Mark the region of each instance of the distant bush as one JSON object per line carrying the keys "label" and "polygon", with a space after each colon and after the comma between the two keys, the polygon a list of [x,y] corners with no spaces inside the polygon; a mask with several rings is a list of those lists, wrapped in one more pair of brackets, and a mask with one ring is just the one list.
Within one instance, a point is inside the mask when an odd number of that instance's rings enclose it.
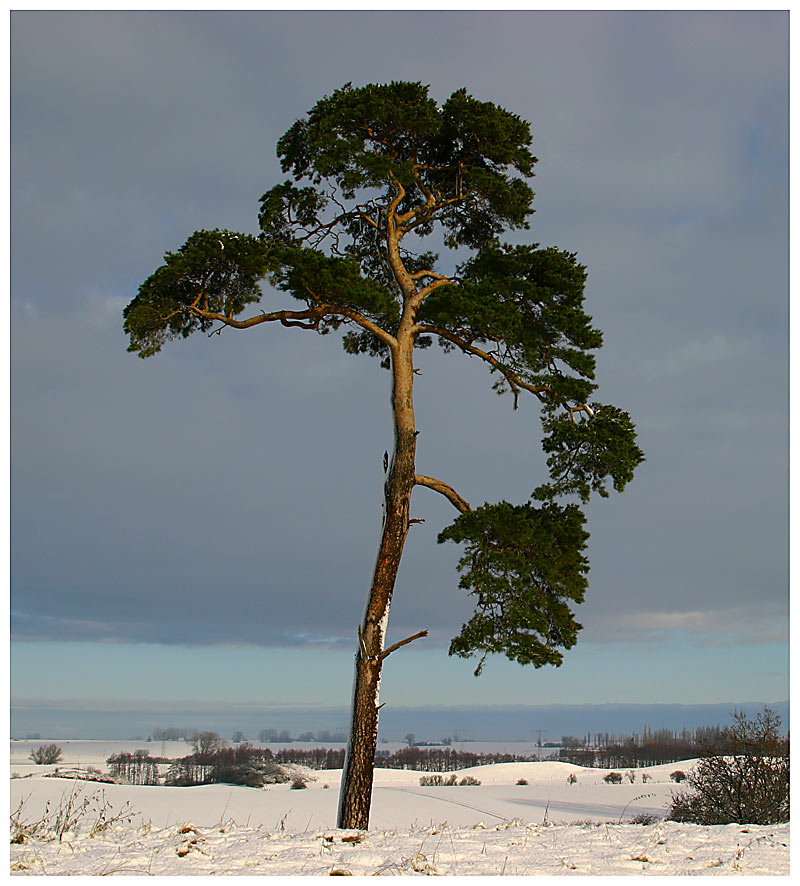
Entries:
{"label": "distant bush", "polygon": [[570,785],[576,784],[578,780],[575,773],[571,773],[568,777],[566,782]]}
{"label": "distant bush", "polygon": [[685,780],[695,792],[673,795],[669,816],[670,820],[708,825],[736,823],[745,824],[773,824],[789,821],[789,742],[780,733],[781,719],[775,712],[766,707],[754,720],[748,720],[742,712],[733,713],[734,725],[723,732],[721,745],[699,761]]}
{"label": "distant bush", "polygon": [[525,778],[521,778],[517,780],[516,784],[519,785],[528,785],[529,783]]}
{"label": "distant bush", "polygon": [[112,784],[116,782],[111,776],[103,774],[96,768],[90,766],[85,768],[77,767],[58,767],[42,776],[46,778],[59,778],[68,780],[73,782],[82,781],[106,783]]}
{"label": "distant bush", "polygon": [[618,784],[622,783],[623,777],[621,773],[615,772],[610,772],[604,776],[604,782],[611,784]]}
{"label": "distant bush", "polygon": [[459,781],[454,773],[447,777],[437,774],[435,775],[421,776],[419,782],[421,786],[470,786],[481,785],[480,781],[471,776],[464,776]]}
{"label": "distant bush", "polygon": [[246,743],[240,743],[234,747],[222,748],[204,753],[195,753],[174,761],[166,775],[165,784],[173,786],[190,786],[215,783],[224,783],[254,787],[260,787],[264,785],[290,782],[293,776],[292,767],[279,765],[275,760],[273,754],[267,749],[258,749]]}
{"label": "distant bush", "polygon": [[456,776],[453,775],[446,778],[438,774],[433,775],[421,776],[419,780],[420,786],[451,786],[456,784]]}
{"label": "distant bush", "polygon": [[307,782],[302,776],[298,775],[292,779],[290,788],[293,790],[306,789],[307,787]]}
{"label": "distant bush", "polygon": [[264,773],[257,768],[243,764],[218,767],[213,770],[213,779],[215,783],[220,783],[253,787],[263,787],[265,783],[265,778]]}
{"label": "distant bush", "polygon": [[638,813],[628,820],[631,824],[648,825],[653,824],[661,820],[658,815],[647,813]]}
{"label": "distant bush", "polygon": [[47,745],[42,745],[33,750],[30,754],[30,758],[36,765],[45,765],[54,764],[62,760],[62,749],[54,743]]}
{"label": "distant bush", "polygon": [[680,783],[686,780],[686,773],[681,770],[677,770],[670,773],[670,778],[673,782]]}
{"label": "distant bush", "polygon": [[152,739],[156,741],[182,741],[188,738],[190,734],[190,730],[174,727],[167,728],[157,728],[152,731]]}

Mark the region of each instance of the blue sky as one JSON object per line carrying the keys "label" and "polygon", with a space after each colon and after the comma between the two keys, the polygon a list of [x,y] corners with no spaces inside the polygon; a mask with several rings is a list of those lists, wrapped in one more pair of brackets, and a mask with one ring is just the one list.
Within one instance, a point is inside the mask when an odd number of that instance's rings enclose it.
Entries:
{"label": "blue sky", "polygon": [[[560,668],[532,671],[500,658],[491,659],[483,676],[475,679],[468,665],[437,650],[410,650],[385,671],[381,698],[394,707],[441,705],[444,699],[468,705],[513,705],[592,704],[607,698],[619,703],[701,704],[710,702],[775,701],[787,696],[788,651],[785,644],[731,645],[712,651],[696,643],[678,640],[649,648],[643,644],[578,644]],[[292,704],[310,708],[330,705],[336,694],[334,687],[347,685],[352,677],[352,653],[342,650],[246,646],[210,647],[142,644],[44,643],[15,643],[12,658],[16,692],[20,697],[86,700],[127,698],[134,702],[222,700],[235,703]],[[774,699],[765,695],[765,686],[776,686]],[[42,684],[42,672],[48,673],[46,688]]]}
{"label": "blue sky", "polygon": [[[591,585],[577,615],[584,632],[561,669],[532,670],[494,659],[477,681],[470,662],[447,658],[447,644],[471,611],[454,571],[458,550],[434,543],[438,530],[452,519],[448,504],[417,490],[413,508],[427,522],[413,528],[393,605],[389,642],[427,628],[430,636],[388,660],[382,690],[398,704],[514,703],[774,701],[788,697],[788,16],[784,13],[405,12],[115,13],[15,12],[11,20],[11,343],[12,697],[263,699],[266,673],[272,702],[348,705],[354,644],[378,539],[383,452],[390,444],[387,377],[374,363],[345,355],[337,341],[279,329],[179,342],[144,363],[127,354],[120,313],[146,276],[195,229],[221,227],[255,233],[258,196],[282,178],[273,147],[281,134],[322,96],[347,82],[422,79],[440,101],[459,86],[531,121],[537,165],[532,240],[576,251],[588,268],[587,309],[605,335],[597,369],[602,398],[631,411],[647,458],[626,493],[589,506]],[[429,351],[421,354],[418,387],[419,471],[447,477],[470,501],[524,501],[542,477],[536,408],[495,397],[479,366]]]}

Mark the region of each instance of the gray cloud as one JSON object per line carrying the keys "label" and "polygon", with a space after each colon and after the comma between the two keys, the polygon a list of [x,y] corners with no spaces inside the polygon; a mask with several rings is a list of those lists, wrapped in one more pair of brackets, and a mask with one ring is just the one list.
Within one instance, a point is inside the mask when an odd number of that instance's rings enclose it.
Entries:
{"label": "gray cloud", "polygon": [[[388,376],[364,358],[347,357],[336,341],[292,330],[264,329],[181,342],[145,363],[126,354],[119,312],[157,263],[198,227],[255,230],[258,196],[280,177],[274,143],[291,122],[341,83],[421,78],[440,99],[461,85],[532,120],[539,163],[533,238],[577,251],[589,268],[588,306],[606,337],[599,359],[600,395],[634,414],[648,460],[625,496],[591,505],[592,585],[580,615],[587,639],[617,642],[622,634],[660,637],[671,631],[768,639],[781,634],[787,612],[787,34],[785,14],[721,13],[14,13],[12,17],[12,604],[16,636],[181,642],[350,643],[361,614],[379,529],[383,450],[389,447]],[[542,476],[535,407],[494,397],[486,374],[471,362],[426,351],[418,384],[420,469],[451,481],[469,501],[524,500]],[[392,631],[399,636],[426,627],[444,643],[470,612],[454,570],[458,550],[434,543],[437,530],[453,518],[446,502],[418,489],[413,507],[426,523],[414,527],[393,608]]]}

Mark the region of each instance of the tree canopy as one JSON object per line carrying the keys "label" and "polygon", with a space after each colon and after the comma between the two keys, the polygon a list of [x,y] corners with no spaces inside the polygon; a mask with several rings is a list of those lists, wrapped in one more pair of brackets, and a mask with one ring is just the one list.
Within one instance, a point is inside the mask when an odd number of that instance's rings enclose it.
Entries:
{"label": "tree canopy", "polygon": [[[286,179],[265,192],[260,200],[258,237],[219,230],[197,232],[144,282],[123,315],[131,353],[151,357],[169,340],[223,326],[243,329],[270,322],[327,333],[341,329],[346,352],[377,357],[385,368],[396,366],[403,341],[422,349],[436,342],[447,352],[479,358],[493,375],[496,390],[511,393],[515,407],[523,392],[541,401],[542,443],[550,475],[522,505],[488,503],[474,509],[446,483],[417,475],[415,482],[445,494],[461,513],[438,539],[464,544],[460,585],[477,599],[475,613],[450,646],[451,654],[483,656],[496,652],[535,666],[561,663],[560,649],[574,646],[579,628],[570,606],[581,601],[587,584],[586,533],[578,502],[624,489],[643,458],[629,414],[595,399],[595,353],[603,339],[583,307],[587,272],[574,253],[540,245],[505,243],[503,233],[528,229],[534,194],[528,182],[534,171],[530,125],[515,114],[458,90],[439,105],[422,83],[396,82],[355,87],[349,83],[322,99],[278,141],[277,151]],[[293,309],[247,312],[262,298],[265,284],[295,300]],[[436,247],[457,251],[458,263],[447,264],[424,244],[433,234]]]}

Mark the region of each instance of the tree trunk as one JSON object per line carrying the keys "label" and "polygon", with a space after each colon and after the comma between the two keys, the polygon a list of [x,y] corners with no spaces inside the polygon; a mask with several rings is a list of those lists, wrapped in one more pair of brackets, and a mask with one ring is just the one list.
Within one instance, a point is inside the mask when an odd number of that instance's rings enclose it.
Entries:
{"label": "tree trunk", "polygon": [[350,733],[341,786],[338,827],[367,830],[369,821],[375,752],[377,743],[380,678],[385,652],[385,640],[390,604],[409,526],[410,497],[414,486],[416,438],[413,407],[413,341],[410,336],[398,337],[398,347],[392,359],[393,382],[392,401],[395,430],[394,452],[384,489],[385,503],[384,525],[363,623],[359,628],[359,647],[356,657]]}

